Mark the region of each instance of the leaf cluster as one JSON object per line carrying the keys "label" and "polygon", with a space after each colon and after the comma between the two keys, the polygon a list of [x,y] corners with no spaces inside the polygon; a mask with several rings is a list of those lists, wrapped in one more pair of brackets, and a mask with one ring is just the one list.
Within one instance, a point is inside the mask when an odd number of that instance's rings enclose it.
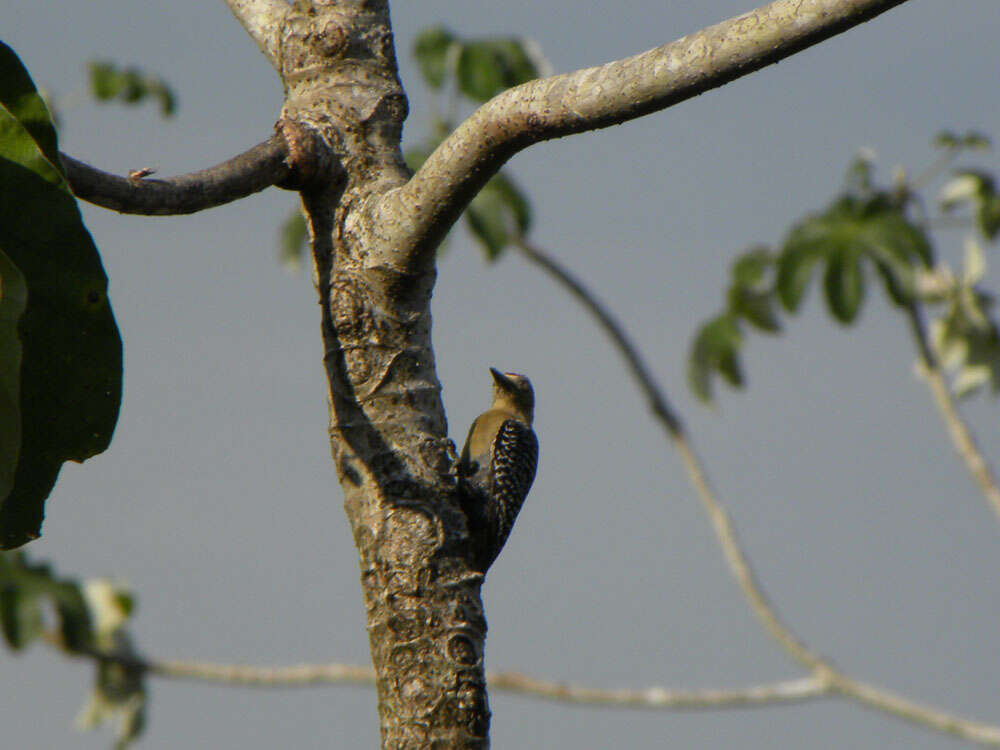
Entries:
{"label": "leaf cluster", "polygon": [[100,102],[117,102],[129,105],[137,105],[152,99],[158,104],[160,113],[164,117],[171,117],[176,113],[177,98],[172,88],[160,77],[131,66],[121,67],[112,61],[102,60],[89,61],[87,68],[91,95]]}
{"label": "leaf cluster", "polygon": [[[545,67],[544,61],[528,40],[517,38],[493,38],[463,39],[441,25],[424,31],[416,39],[413,51],[424,82],[432,91],[442,96],[451,95],[451,109],[459,102],[475,105],[482,103],[509,88],[537,78]],[[463,214],[465,224],[490,263],[498,260],[506,249],[529,231],[532,221],[531,207],[527,196],[508,174],[501,172],[493,177],[472,200]],[[299,269],[307,238],[304,221],[296,209],[284,222],[279,234],[279,256],[283,265],[291,270]],[[405,157],[409,169],[416,171],[456,126],[453,117],[436,115],[432,121],[429,135],[419,144],[406,150]]]}
{"label": "leaf cluster", "polygon": [[[966,253],[966,271],[958,278],[936,258],[927,221],[923,219],[919,181],[906,182],[903,172],[893,187],[875,186],[872,159],[864,154],[849,166],[844,189],[825,209],[796,221],[778,248],[757,247],[738,257],[732,266],[725,308],[696,331],[689,356],[688,379],[693,392],[703,400],[711,402],[713,381],[717,375],[735,388],[745,384],[740,357],[745,325],[770,333],[781,331],[779,312],[794,314],[800,310],[813,279],[822,278],[822,292],[830,315],[841,325],[855,324],[874,278],[892,306],[910,316],[922,316],[926,305],[942,311],[931,323],[931,341],[942,360],[954,373],[954,389],[963,396],[990,381],[995,392],[1000,386],[1000,337],[997,324],[990,316],[992,296],[978,287],[985,271],[985,257],[974,239]],[[963,169],[956,172],[941,192],[938,204],[945,213],[966,211],[980,236],[992,242],[1000,231],[1000,202],[992,176],[980,170]],[[934,140],[948,161],[962,151],[985,150],[990,141],[978,132],[959,136],[944,132]]]}
{"label": "leaf cluster", "polygon": [[[91,654],[95,652],[115,655],[119,659],[97,659],[94,685],[79,722],[86,729],[112,719],[118,723],[116,748],[125,748],[141,735],[145,721],[146,697],[142,669],[128,664],[136,656],[124,627],[135,610],[136,603],[131,593],[102,579],[83,581],[56,576],[49,564],[30,562],[22,551],[0,552],[0,628],[7,645],[14,650],[22,650],[40,637],[54,632],[58,645],[71,653]],[[55,626],[46,626],[46,612],[54,612]]]}

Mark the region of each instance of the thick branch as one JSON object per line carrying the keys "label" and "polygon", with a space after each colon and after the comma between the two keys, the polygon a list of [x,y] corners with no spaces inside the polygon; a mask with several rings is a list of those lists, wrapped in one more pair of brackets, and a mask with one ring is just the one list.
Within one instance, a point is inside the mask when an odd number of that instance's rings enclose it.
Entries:
{"label": "thick branch", "polygon": [[480,187],[515,153],[539,141],[613,125],[663,109],[769,65],[885,12],[906,0],[778,0],[760,8],[636,56],[597,67],[526,83],[502,93],[481,107],[446,139],[405,186],[388,193],[374,209],[375,222],[392,247],[407,250],[417,262],[428,262],[433,249]]}
{"label": "thick branch", "polygon": [[283,0],[225,0],[232,13],[255,41],[262,52],[275,67],[280,69],[278,60],[280,36],[289,8],[288,3]]}
{"label": "thick branch", "polygon": [[288,151],[285,138],[276,133],[272,138],[229,160],[208,169],[163,180],[121,177],[104,172],[64,154],[60,154],[71,189],[78,198],[123,213],[150,215],[188,214],[227,203],[293,178],[293,169],[286,161]]}

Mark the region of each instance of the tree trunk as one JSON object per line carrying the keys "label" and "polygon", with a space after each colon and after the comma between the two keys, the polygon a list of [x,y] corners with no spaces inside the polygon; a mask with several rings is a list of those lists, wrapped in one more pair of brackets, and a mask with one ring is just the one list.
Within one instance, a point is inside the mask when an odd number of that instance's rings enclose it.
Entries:
{"label": "tree trunk", "polygon": [[288,16],[280,37],[280,68],[287,93],[281,126],[288,140],[304,152],[329,151],[325,173],[304,175],[303,203],[309,220],[322,319],[325,367],[328,375],[332,450],[359,556],[371,651],[376,672],[383,748],[479,748],[488,746],[489,713],[483,665],[486,626],[480,594],[482,576],[469,568],[467,523],[458,506],[451,470],[455,449],[449,439],[431,343],[430,299],[436,274],[432,257],[400,253],[383,239],[367,208],[385,192],[405,184],[410,175],[400,152],[400,133],[408,106],[397,73],[386,1],[296,9]]}

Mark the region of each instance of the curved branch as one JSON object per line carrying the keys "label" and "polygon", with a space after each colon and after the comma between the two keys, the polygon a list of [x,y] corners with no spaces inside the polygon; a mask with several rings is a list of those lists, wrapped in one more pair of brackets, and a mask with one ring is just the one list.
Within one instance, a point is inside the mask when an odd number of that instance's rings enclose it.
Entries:
{"label": "curved branch", "polygon": [[664,410],[654,412],[681,455],[690,480],[706,510],[730,570],[754,612],[774,639],[797,661],[808,669],[815,680],[833,692],[916,724],[982,744],[1000,746],[1000,726],[991,725],[945,712],[937,708],[916,703],[885,689],[852,678],[842,672],[828,659],[812,651],[781,619],[775,607],[769,601],[740,542],[730,517],[710,486],[704,466],[694,450],[679,416],[665,408],[667,400],[658,384],[649,376],[639,353],[595,296],[552,258],[521,238],[516,244],[528,258],[539,265],[572,293],[598,321],[622,353],[641,388],[653,404],[663,404]]}
{"label": "curved branch", "polygon": [[280,36],[285,18],[290,9],[288,3],[283,0],[224,0],[232,13],[255,41],[262,52],[275,68],[279,67],[278,58],[280,42]]}
{"label": "curved branch", "polygon": [[539,248],[522,237],[515,237],[513,242],[523,255],[542,268],[566,288],[595,318],[618,350],[647,400],[654,415],[662,421],[672,436],[681,433],[684,429],[678,417],[670,407],[665,395],[654,380],[640,354],[621,326],[589,290],[567,270]]}
{"label": "curved branch", "polygon": [[919,371],[926,379],[936,405],[945,423],[950,438],[954,447],[996,515],[1000,520],[1000,487],[986,459],[978,447],[970,429],[961,416],[952,397],[939,360],[932,347],[921,310],[915,303],[906,310],[919,355]]}
{"label": "curved branch", "polygon": [[166,215],[187,214],[221,205],[246,196],[293,177],[293,167],[286,162],[288,150],[285,138],[278,133],[270,139],[227,161],[205,170],[163,180],[121,177],[104,172],[64,154],[60,154],[70,187],[77,197],[97,205],[124,213],[150,215]]}
{"label": "curved branch", "polygon": [[381,196],[371,216],[381,235],[389,234],[390,245],[408,252],[415,263],[430,262],[431,252],[481,186],[515,153],[540,141],[621,123],[668,107],[769,65],[885,12],[906,0],[777,0],[768,5],[635,56],[596,67],[534,81],[507,90],[482,106],[442,143],[407,184]]}

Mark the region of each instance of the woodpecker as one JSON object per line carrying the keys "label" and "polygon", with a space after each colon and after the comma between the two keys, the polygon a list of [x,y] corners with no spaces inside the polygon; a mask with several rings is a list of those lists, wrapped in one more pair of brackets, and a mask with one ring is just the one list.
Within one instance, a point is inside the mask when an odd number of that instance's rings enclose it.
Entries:
{"label": "woodpecker", "polygon": [[490,367],[494,382],[492,406],[473,421],[463,450],[456,466],[461,504],[467,517],[475,551],[475,568],[484,573],[495,560],[508,537],[535,476],[538,457],[538,442],[532,427],[534,396],[530,381],[524,375],[502,372]]}

